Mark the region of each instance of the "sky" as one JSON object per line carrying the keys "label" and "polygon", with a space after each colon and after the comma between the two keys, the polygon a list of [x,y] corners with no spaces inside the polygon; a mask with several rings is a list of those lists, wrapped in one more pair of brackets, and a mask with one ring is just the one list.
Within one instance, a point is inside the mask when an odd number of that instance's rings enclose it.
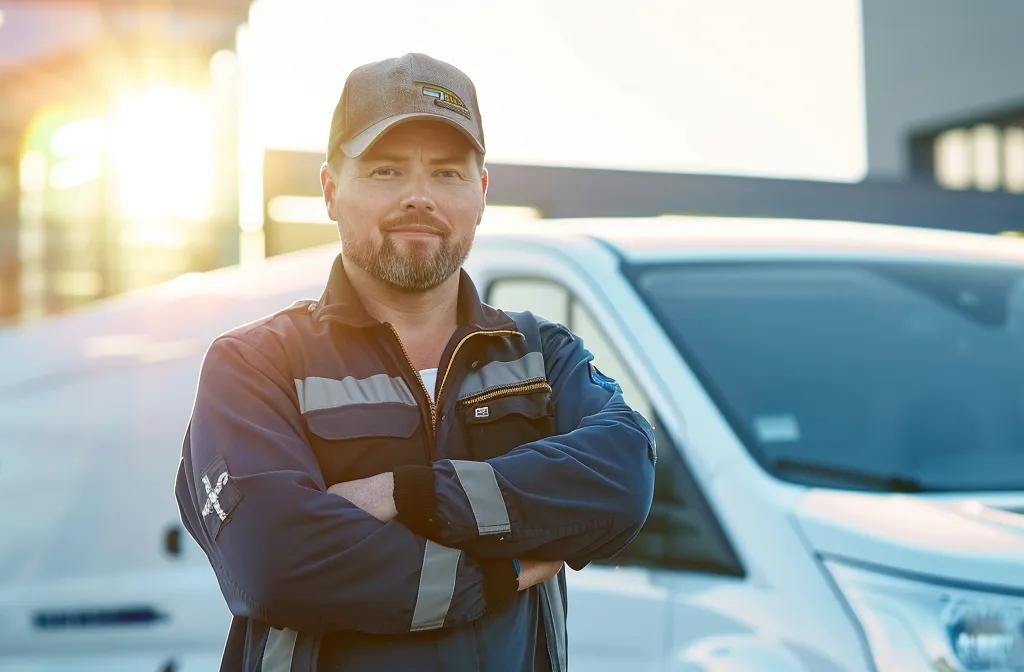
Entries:
{"label": "sky", "polygon": [[412,51],[424,52],[460,67],[476,82],[490,162],[722,173],[845,181],[862,180],[866,167],[860,8],[859,0],[638,0],[629,4],[589,0],[490,2],[392,0],[386,3],[352,3],[333,0],[255,0],[248,24],[239,31],[239,56],[249,137],[264,147],[323,151],[333,110],[348,71],[359,64]]}

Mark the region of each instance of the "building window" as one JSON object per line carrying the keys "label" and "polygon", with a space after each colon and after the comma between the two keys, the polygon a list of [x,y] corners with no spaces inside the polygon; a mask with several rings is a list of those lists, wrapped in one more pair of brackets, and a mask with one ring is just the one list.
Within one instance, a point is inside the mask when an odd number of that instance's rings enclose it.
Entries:
{"label": "building window", "polygon": [[959,190],[1000,191],[1018,194],[1024,193],[1024,108],[1015,111],[967,121],[917,133],[911,138],[912,168],[915,177],[933,180],[943,188]]}

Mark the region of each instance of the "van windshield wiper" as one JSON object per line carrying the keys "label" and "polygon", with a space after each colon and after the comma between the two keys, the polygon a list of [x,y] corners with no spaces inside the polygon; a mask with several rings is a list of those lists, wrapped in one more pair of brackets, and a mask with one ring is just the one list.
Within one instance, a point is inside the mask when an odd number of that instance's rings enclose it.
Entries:
{"label": "van windshield wiper", "polygon": [[790,473],[804,473],[821,476],[848,484],[855,484],[875,487],[893,492],[910,493],[923,492],[927,489],[918,480],[901,476],[878,474],[846,467],[810,462],[783,457],[771,460],[770,465],[773,470]]}

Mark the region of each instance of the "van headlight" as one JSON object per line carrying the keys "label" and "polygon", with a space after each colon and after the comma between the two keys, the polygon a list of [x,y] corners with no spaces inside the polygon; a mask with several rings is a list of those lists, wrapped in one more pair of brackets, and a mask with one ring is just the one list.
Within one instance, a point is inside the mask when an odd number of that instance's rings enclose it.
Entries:
{"label": "van headlight", "polygon": [[933,670],[937,672],[1024,672],[1024,598],[970,588],[905,578],[864,569],[834,559],[824,559],[824,564],[836,582],[864,630],[877,669],[881,672],[892,670]]}

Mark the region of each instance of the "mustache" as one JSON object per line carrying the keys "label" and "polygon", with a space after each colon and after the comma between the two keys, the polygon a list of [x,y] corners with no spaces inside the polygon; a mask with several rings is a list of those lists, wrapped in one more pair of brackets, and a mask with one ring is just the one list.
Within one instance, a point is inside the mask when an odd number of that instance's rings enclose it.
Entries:
{"label": "mustache", "polygon": [[442,220],[429,212],[423,211],[411,213],[402,213],[386,218],[383,222],[383,231],[389,232],[393,230],[410,226],[423,226],[431,228],[437,231],[443,235],[449,233],[449,226]]}

